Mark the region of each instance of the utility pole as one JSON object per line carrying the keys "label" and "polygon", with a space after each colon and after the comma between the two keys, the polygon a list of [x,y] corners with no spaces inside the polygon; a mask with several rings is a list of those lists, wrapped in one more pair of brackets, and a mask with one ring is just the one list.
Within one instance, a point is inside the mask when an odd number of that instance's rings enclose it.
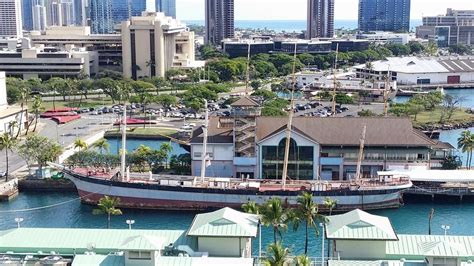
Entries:
{"label": "utility pole", "polygon": [[203,126],[203,145],[201,157],[202,157],[201,166],[201,171],[200,175],[201,179],[201,182],[204,182],[205,176],[206,165],[207,153],[208,132],[208,128],[209,122],[208,123],[209,117],[209,113],[208,106],[207,108],[208,103],[206,99],[204,99],[205,113],[205,123]]}
{"label": "utility pole", "polygon": [[336,52],[334,65],[333,72],[333,86],[332,105],[332,116],[335,116],[336,114],[336,94],[337,82],[336,75],[338,56],[338,44],[336,44]]}

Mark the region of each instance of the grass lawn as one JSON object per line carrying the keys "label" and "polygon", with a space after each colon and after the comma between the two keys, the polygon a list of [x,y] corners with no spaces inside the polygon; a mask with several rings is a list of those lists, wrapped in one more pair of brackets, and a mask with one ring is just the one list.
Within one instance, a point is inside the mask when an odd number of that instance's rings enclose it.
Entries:
{"label": "grass lawn", "polygon": [[[441,113],[442,113],[440,108],[438,108],[433,111],[429,111],[422,112],[417,115],[417,119],[413,122],[417,125],[430,124],[438,124],[440,123]],[[460,109],[456,110],[452,117],[449,121],[444,121],[443,124],[448,123],[458,123],[469,122],[474,120],[474,115],[472,114],[466,113],[465,110],[458,110]],[[410,116],[413,118],[414,120],[414,116]]]}
{"label": "grass lawn", "polygon": [[[128,131],[129,134],[131,134],[139,136],[143,135],[144,136],[154,136],[152,135],[161,136],[170,136],[178,132],[177,130],[171,128],[151,127],[144,128],[142,127],[137,127],[133,128],[130,128]],[[116,129],[108,131],[108,133],[115,134],[119,134],[119,129]]]}
{"label": "grass lawn", "polygon": [[[55,103],[56,108],[69,107],[87,108],[94,107],[104,106],[108,106],[112,105],[112,101],[109,97],[105,98],[90,98],[86,100],[84,98],[82,101],[80,105],[78,100],[74,101],[62,101],[62,97],[58,97],[57,101]],[[42,105],[45,110],[53,109],[53,102],[51,101],[43,101]],[[28,108],[31,109],[32,107],[32,101],[28,101]]]}

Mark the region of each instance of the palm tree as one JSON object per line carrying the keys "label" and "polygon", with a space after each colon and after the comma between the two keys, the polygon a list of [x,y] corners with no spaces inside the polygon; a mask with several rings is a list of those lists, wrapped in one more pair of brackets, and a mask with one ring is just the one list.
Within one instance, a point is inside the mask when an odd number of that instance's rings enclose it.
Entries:
{"label": "palm tree", "polygon": [[467,154],[467,159],[466,166],[469,170],[470,169],[472,162],[472,155],[474,147],[474,134],[471,134],[470,130],[466,130],[461,133],[461,135],[458,139],[458,148],[462,150],[462,152]]}
{"label": "palm tree", "polygon": [[165,159],[165,167],[167,167],[168,163],[168,156],[172,151],[173,149],[171,144],[169,143],[162,143],[160,146],[159,151],[164,154],[166,154]]}
{"label": "palm tree", "polygon": [[327,196],[324,200],[323,205],[324,203],[325,207],[329,210],[329,214],[331,217],[332,213],[332,210],[336,207],[337,203],[337,200],[334,200],[328,197]]}
{"label": "palm tree", "polygon": [[86,150],[88,147],[87,143],[83,140],[79,139],[76,139],[73,144],[75,149]]}
{"label": "palm tree", "polygon": [[274,236],[274,244],[277,244],[277,235],[282,239],[282,232],[287,230],[287,224],[291,217],[289,211],[284,208],[280,198],[272,198],[265,203],[260,209],[261,216],[261,220],[262,224],[266,226],[270,226],[273,228]]}
{"label": "palm tree", "polygon": [[8,130],[9,134],[13,136],[15,129],[15,127],[16,129],[19,125],[18,121],[14,120],[13,120],[9,122],[8,125]]}
{"label": "palm tree", "polygon": [[[20,96],[19,98],[21,110],[20,117],[19,125],[17,133],[15,137],[17,139],[20,134],[22,129],[23,119],[25,109],[24,108],[26,103],[27,106],[29,95],[29,87],[26,86],[26,83],[25,85],[20,88],[19,87],[20,92]],[[26,114],[26,117],[28,117],[28,114]]]}
{"label": "palm tree", "polygon": [[40,113],[43,109],[42,104],[42,97],[37,95],[33,101],[32,107],[31,109],[35,116],[35,124],[33,130],[34,133],[36,130],[38,121],[40,117]]}
{"label": "palm tree", "polygon": [[309,266],[311,265],[311,261],[309,257],[305,255],[301,255],[294,258],[294,262],[296,265],[297,266]]}
{"label": "palm tree", "polygon": [[115,207],[120,204],[120,199],[118,198],[109,197],[107,195],[100,199],[98,204],[98,208],[93,210],[93,214],[96,215],[106,214],[107,216],[107,229],[109,229],[110,228],[111,218],[112,215],[116,216],[118,215],[122,215],[122,211],[119,209]]}
{"label": "palm tree", "polygon": [[318,207],[316,203],[314,203],[312,194],[308,192],[304,192],[298,197],[297,202],[298,206],[292,218],[294,230],[297,230],[301,222],[304,221],[305,223],[305,250],[304,254],[306,255],[308,250],[309,232],[310,227],[314,228],[317,237],[319,235],[318,226],[318,221],[325,222],[326,218],[318,213]]}
{"label": "palm tree", "polygon": [[288,257],[290,253],[290,251],[288,248],[284,248],[279,241],[278,243],[274,243],[269,245],[267,249],[267,252],[271,255],[267,256],[267,257],[265,261],[265,265],[272,266],[283,266],[288,264],[289,263],[289,259]]}
{"label": "palm tree", "polygon": [[103,138],[99,140],[92,145],[94,148],[98,148],[99,149],[101,154],[102,154],[105,152],[103,151],[108,152],[110,147],[110,146],[107,140],[108,139]]}
{"label": "palm tree", "polygon": [[9,163],[9,150],[11,150],[16,146],[17,142],[15,138],[13,138],[11,134],[7,133],[3,133],[0,137],[0,150],[5,150],[6,160],[6,164],[5,179],[6,183],[8,181]]}
{"label": "palm tree", "polygon": [[245,212],[251,214],[259,214],[259,206],[255,203],[257,202],[252,201],[248,201],[248,202],[244,204],[241,206],[244,211]]}

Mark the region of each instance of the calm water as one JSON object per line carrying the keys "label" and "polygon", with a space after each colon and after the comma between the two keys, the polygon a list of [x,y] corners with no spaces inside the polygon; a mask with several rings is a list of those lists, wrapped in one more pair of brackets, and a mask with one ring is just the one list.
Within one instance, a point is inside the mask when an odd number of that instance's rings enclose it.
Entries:
{"label": "calm water", "polygon": [[[470,88],[472,89],[446,89],[443,91],[447,94],[452,96],[456,98],[460,98],[461,100],[460,105],[464,108],[474,108],[474,88]],[[395,102],[400,103],[404,103],[408,101],[411,97],[407,96],[398,96],[395,98]]]}
{"label": "calm water", "polygon": [[[127,151],[130,152],[134,151],[138,146],[143,145],[147,146],[153,149],[159,149],[163,143],[171,143],[173,149],[170,154],[170,158],[172,155],[178,155],[188,153],[185,149],[178,144],[174,142],[167,141],[153,140],[130,139],[127,139]],[[122,146],[121,139],[120,137],[116,138],[107,138],[110,145],[110,152],[113,153],[118,154]]]}
{"label": "calm water", "polygon": [[[22,226],[27,227],[96,228],[104,228],[106,224],[106,217],[92,215],[93,206],[81,205],[76,195],[70,193],[66,194],[58,193],[48,194],[22,193],[18,198],[9,203],[0,203],[0,230],[13,228],[17,225],[14,221],[14,217],[23,217]],[[434,234],[442,234],[441,224],[446,224],[451,226],[450,234],[474,235],[474,229],[471,225],[474,218],[474,203],[451,203],[447,204],[417,203],[407,203],[403,208],[392,210],[373,211],[374,214],[386,216],[390,218],[394,227],[398,233],[427,234],[428,214],[431,208],[435,208],[435,214],[432,223]],[[133,228],[148,229],[187,229],[196,213],[189,212],[173,212],[142,210],[123,210],[124,215],[112,217],[112,228],[127,228],[125,219],[132,219],[136,221]],[[290,229],[284,236],[284,243],[292,248],[295,253],[303,252],[304,229],[294,232]],[[321,239],[311,235],[310,250],[312,256],[319,256]],[[7,211],[57,204],[62,202],[69,202],[62,205],[46,209],[35,211],[11,213]],[[272,241],[272,230],[264,227],[263,236],[263,244],[266,245]],[[259,247],[255,241],[255,253]]]}
{"label": "calm water", "polygon": [[[278,32],[284,31],[289,32],[298,32],[306,30],[306,20],[235,20],[235,28],[246,29],[267,29],[274,30]],[[335,28],[338,29],[344,28],[345,29],[355,29],[359,26],[357,20],[335,20]],[[186,24],[204,25],[204,20],[188,20],[184,22],[188,23]],[[422,20],[411,20],[411,28],[415,29],[414,28],[422,24]]]}

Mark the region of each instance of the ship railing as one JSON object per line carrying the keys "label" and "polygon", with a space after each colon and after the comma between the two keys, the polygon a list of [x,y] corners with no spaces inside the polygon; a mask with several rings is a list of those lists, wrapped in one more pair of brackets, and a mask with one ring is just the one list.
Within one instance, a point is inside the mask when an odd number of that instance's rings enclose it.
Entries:
{"label": "ship railing", "polygon": [[443,194],[456,195],[460,195],[473,194],[469,188],[449,188],[437,187],[438,188],[429,187],[425,188],[423,187],[414,186],[407,191],[411,193],[422,194]]}

